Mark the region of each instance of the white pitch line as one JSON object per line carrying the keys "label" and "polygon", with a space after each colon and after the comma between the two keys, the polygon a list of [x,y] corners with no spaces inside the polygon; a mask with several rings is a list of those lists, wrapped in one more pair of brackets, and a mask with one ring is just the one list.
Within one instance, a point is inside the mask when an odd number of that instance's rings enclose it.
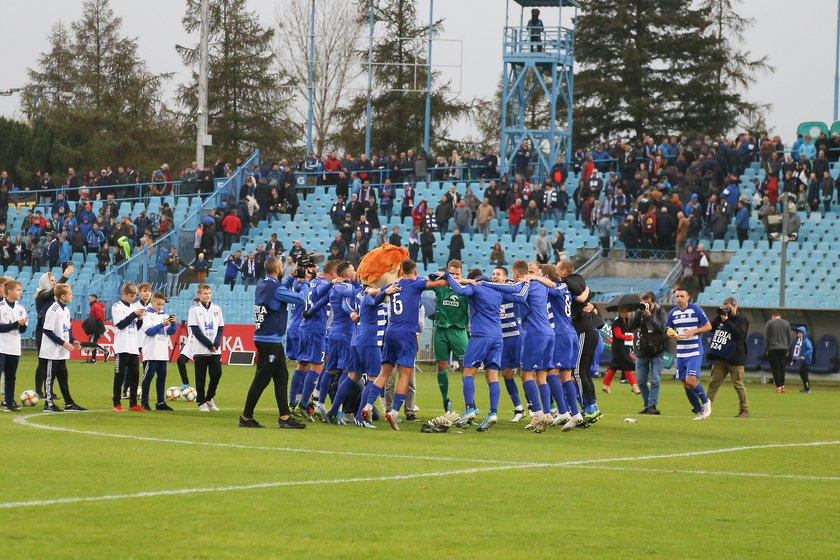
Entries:
{"label": "white pitch line", "polygon": [[[509,464],[478,468],[392,476],[298,481],[287,481],[234,486],[180,489],[119,495],[111,495],[0,503],[0,509],[43,506],[171,495],[177,495],[293,486],[363,482],[378,482],[461,475],[487,472],[536,468],[579,467],[615,462],[624,462],[687,457],[762,449],[838,445],[840,441],[828,441],[824,442],[814,442],[744,446],[667,454],[568,461],[556,463],[531,463]],[[75,433],[124,438],[197,445],[216,445],[203,442],[197,442],[119,435],[43,426],[26,422],[28,417],[15,418],[15,422],[27,426]],[[219,446],[249,449],[284,450],[296,452],[317,452],[313,450],[245,446],[232,444],[218,444]],[[319,451],[339,455],[360,455],[356,452],[333,452]],[[696,472],[703,475],[704,471],[685,471],[685,473]],[[397,455],[382,455],[389,457],[404,457]],[[470,461],[470,459],[456,459],[460,461]],[[617,470],[626,470],[619,467],[612,467]],[[591,466],[590,468],[612,468]],[[432,460],[442,460],[433,456]],[[662,472],[675,472],[663,469]],[[706,474],[715,474],[711,470]]]}
{"label": "white pitch line", "polygon": [[590,465],[568,465],[573,468],[627,472],[638,472],[684,474],[696,474],[739,477],[772,478],[776,478],[800,480],[809,480],[840,481],[840,477],[783,474],[743,472],[721,471],[697,470],[665,469],[642,468],[628,467],[617,467]]}
{"label": "white pitch line", "polygon": [[[48,414],[32,414],[13,418],[15,423],[33,428],[95,436],[163,443],[174,443],[184,445],[194,445],[221,448],[228,448],[275,451],[365,457],[397,459],[410,459],[449,462],[462,462],[469,461],[475,463],[521,465],[522,461],[508,461],[484,459],[471,459],[448,457],[377,453],[369,452],[339,451],[283,447],[253,446],[238,444],[214,442],[205,442],[123,434],[116,434],[86,430],[82,430],[57,426],[48,426],[30,422],[29,419],[42,418],[53,416]],[[102,412],[100,411],[87,411],[91,412]]]}

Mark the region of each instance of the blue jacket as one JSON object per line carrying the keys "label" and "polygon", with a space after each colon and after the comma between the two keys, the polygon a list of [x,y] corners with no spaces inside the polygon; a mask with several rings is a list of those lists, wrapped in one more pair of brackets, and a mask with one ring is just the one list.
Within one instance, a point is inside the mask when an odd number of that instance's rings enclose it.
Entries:
{"label": "blue jacket", "polygon": [[65,240],[65,241],[61,243],[59,257],[59,262],[63,263],[71,261],[72,257],[72,249],[69,241]]}
{"label": "blue jacket", "polygon": [[797,337],[794,343],[793,349],[791,353],[792,362],[795,364],[799,364],[810,365],[813,360],[813,346],[807,336],[807,331],[805,327],[798,327],[798,331],[804,333],[802,338]]}
{"label": "blue jacket", "polygon": [[242,268],[241,259],[237,259],[231,256],[226,260],[226,264],[225,277],[234,277],[238,276]]}
{"label": "blue jacket", "polygon": [[737,212],[735,220],[735,225],[736,229],[749,229],[750,225],[749,216],[749,210],[744,206]]}

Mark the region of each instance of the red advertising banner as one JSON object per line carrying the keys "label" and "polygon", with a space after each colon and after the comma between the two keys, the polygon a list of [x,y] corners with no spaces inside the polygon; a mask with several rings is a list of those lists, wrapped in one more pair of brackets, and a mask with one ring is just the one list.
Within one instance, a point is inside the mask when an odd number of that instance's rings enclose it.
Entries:
{"label": "red advertising banner", "polygon": [[[254,340],[255,325],[247,325],[229,324],[224,326],[224,333],[222,343],[222,362],[227,364],[230,352],[237,351],[256,351]],[[171,361],[174,362],[179,356],[182,345],[186,342],[188,335],[187,325],[179,323],[176,333],[170,337]],[[112,350],[115,329],[112,322],[105,322],[105,333],[97,342],[108,351]],[[86,335],[82,327],[82,321],[72,321],[72,332],[75,339],[79,341],[87,341],[91,338]],[[87,349],[71,352],[71,359],[85,359],[88,353]]]}

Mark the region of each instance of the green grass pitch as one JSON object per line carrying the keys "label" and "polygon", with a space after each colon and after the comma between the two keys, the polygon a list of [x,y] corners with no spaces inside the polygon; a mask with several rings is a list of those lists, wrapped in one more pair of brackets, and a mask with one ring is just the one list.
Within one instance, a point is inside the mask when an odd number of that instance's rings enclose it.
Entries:
{"label": "green grass pitch", "polygon": [[[557,558],[697,558],[840,558],[840,424],[837,415],[840,386],[817,382],[811,394],[774,393],[772,384],[748,384],[752,418],[736,420],[737,398],[730,384],[721,388],[710,420],[693,422],[682,388],[667,376],[660,401],[661,417],[638,416],[642,401],[616,382],[611,395],[598,394],[605,417],[591,429],[533,434],[509,422],[511,405],[503,389],[500,422],[486,434],[469,429],[443,434],[421,434],[419,423],[404,423],[399,433],[380,423],[376,431],[312,423],[304,430],[278,430],[271,390],[265,393],[255,416],[269,429],[237,429],[237,420],[254,368],[226,366],[216,401],[222,413],[199,413],[195,405],[177,402],[175,412],[115,413],[110,411],[111,364],[69,363],[72,394],[90,413],[40,414],[41,407],[1,415],[0,558],[332,558],[336,559]],[[442,413],[431,365],[418,376],[419,417],[427,419]],[[20,363],[17,394],[32,387],[35,358],[29,353]],[[450,376],[451,398],[462,408],[460,377]],[[486,382],[476,380],[480,408],[487,407]],[[170,386],[179,377],[170,364]]]}

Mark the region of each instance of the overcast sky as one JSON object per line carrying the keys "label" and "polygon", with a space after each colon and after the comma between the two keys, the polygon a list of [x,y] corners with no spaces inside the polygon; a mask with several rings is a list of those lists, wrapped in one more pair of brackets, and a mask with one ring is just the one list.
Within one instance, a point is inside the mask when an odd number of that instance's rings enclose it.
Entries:
{"label": "overcast sky", "polygon": [[[810,0],[798,2],[787,0],[744,0],[740,5],[741,14],[757,19],[744,38],[744,44],[756,56],[768,55],[776,73],[760,77],[747,95],[749,100],[774,104],[768,121],[773,133],[790,142],[798,123],[813,120],[831,123],[833,118],[837,2],[830,0]],[[461,64],[461,69],[443,69],[463,98],[484,97],[492,95],[502,68],[501,38],[506,12],[506,0],[435,0],[435,17],[444,18],[445,30],[441,38],[448,41],[435,44],[435,60],[442,64]],[[82,0],[36,0],[22,1],[2,0],[3,31],[0,35],[0,90],[23,86],[27,79],[27,68],[34,66],[38,56],[47,46],[46,38],[53,24],[60,21],[68,23],[81,17]],[[198,37],[190,37],[182,30],[180,22],[186,4],[178,0],[111,0],[112,9],[125,20],[122,33],[137,37],[140,56],[147,60],[153,73],[176,72],[176,79],[168,86],[171,91],[188,76],[173,45],[195,43]],[[266,24],[274,20],[276,0],[249,0],[249,7],[259,13]],[[0,97],[0,114],[20,118],[19,96]],[[418,11],[425,20],[428,16],[429,0],[418,0]],[[510,0],[513,24],[519,23],[519,6]],[[556,17],[545,11],[543,19],[548,26]]]}

